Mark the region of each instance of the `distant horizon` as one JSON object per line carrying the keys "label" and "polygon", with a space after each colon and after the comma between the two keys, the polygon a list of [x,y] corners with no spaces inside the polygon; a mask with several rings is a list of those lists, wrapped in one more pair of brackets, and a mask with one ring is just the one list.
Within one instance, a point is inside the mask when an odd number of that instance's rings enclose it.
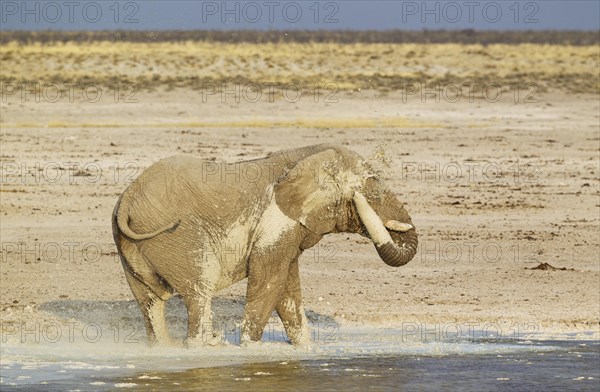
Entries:
{"label": "distant horizon", "polygon": [[562,29],[550,29],[538,30],[534,29],[528,30],[514,30],[509,29],[499,30],[477,29],[468,28],[462,29],[420,29],[422,30],[394,28],[382,30],[370,29],[265,29],[249,29],[243,28],[221,29],[134,29],[116,29],[94,30],[71,30],[49,29],[40,30],[12,29],[6,29],[0,28],[0,32],[21,33],[116,33],[120,32],[135,33],[148,33],[153,32],[157,33],[178,32],[213,32],[217,33],[236,32],[280,32],[284,33],[291,32],[312,32],[316,33],[321,32],[341,33],[345,32],[358,33],[365,33],[369,32],[378,33],[403,32],[412,33],[440,33],[444,32],[451,33],[471,32],[478,33],[543,33],[547,32],[556,33],[600,33],[600,29],[592,29],[588,30],[574,29],[570,30]]}
{"label": "distant horizon", "polygon": [[441,30],[408,31],[395,29],[386,31],[378,30],[270,30],[266,31],[250,30],[173,30],[155,31],[151,30],[85,31],[5,31],[0,36],[0,43],[5,44],[9,42],[90,42],[107,41],[120,42],[193,42],[204,41],[230,43],[274,43],[285,42],[308,43],[334,42],[339,44],[370,43],[398,44],[407,43],[430,43],[434,44],[447,43],[478,44],[519,44],[524,43],[587,46],[600,44],[600,36],[597,32],[577,31],[513,31]]}

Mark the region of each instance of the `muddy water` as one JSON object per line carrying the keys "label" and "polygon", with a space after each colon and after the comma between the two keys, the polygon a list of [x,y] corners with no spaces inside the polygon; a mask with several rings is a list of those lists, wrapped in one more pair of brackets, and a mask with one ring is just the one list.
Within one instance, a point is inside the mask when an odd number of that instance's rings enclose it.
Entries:
{"label": "muddy water", "polygon": [[575,340],[557,341],[485,339],[479,338],[446,342],[427,342],[398,339],[398,331],[378,331],[358,330],[341,332],[338,340],[329,344],[318,344],[307,350],[296,349],[282,341],[267,341],[248,347],[241,347],[235,344],[196,350],[169,348],[148,348],[142,343],[128,345],[105,342],[95,345],[3,344],[1,352],[1,391],[93,391],[118,390],[155,391],[216,391],[239,390],[250,391],[341,390],[345,391],[392,390],[515,390],[600,391],[600,342]]}
{"label": "muddy water", "polygon": [[395,355],[383,357],[373,356],[316,360],[244,364],[239,366],[192,369],[178,373],[156,372],[110,381],[135,384],[132,389],[141,391],[162,390],[230,390],[265,391],[269,390],[286,391],[346,391],[447,390],[477,391],[486,390],[519,390],[596,391],[600,390],[598,375],[598,348],[572,348],[578,351],[570,353],[562,349],[540,352],[534,350],[515,353],[478,355],[474,354],[443,356]]}

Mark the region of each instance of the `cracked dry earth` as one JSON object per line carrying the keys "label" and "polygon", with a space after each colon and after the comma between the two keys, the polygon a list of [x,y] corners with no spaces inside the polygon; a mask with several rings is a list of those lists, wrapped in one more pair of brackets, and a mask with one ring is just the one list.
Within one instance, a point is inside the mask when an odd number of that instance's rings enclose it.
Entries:
{"label": "cracked dry earth", "polygon": [[[338,93],[338,103],[315,103],[312,98],[295,102],[222,102],[216,96],[203,103],[199,92],[179,90],[167,92],[138,92],[137,103],[116,102],[109,96],[96,103],[70,102],[46,103],[22,102],[13,97],[2,103],[2,158],[1,219],[2,249],[0,314],[2,321],[97,320],[112,317],[141,321],[112,242],[110,215],[118,196],[141,170],[162,157],[184,153],[222,162],[258,158],[271,151],[325,142],[344,144],[369,158],[382,172],[388,184],[406,205],[420,236],[419,252],[408,265],[395,269],[384,265],[368,239],[349,234],[331,235],[301,257],[300,264],[304,303],[312,318],[323,317],[348,326],[400,327],[405,323],[426,323],[430,328],[445,323],[497,324],[506,331],[521,327],[547,335],[572,332],[599,331],[600,310],[599,219],[599,101],[597,95],[567,95],[557,91],[538,95],[536,103],[516,103],[507,98],[495,103],[402,100],[400,93]],[[245,280],[218,294],[213,305],[216,314],[239,318],[245,292]],[[170,319],[184,318],[182,304],[174,304]],[[567,271],[530,270],[542,262]]]}

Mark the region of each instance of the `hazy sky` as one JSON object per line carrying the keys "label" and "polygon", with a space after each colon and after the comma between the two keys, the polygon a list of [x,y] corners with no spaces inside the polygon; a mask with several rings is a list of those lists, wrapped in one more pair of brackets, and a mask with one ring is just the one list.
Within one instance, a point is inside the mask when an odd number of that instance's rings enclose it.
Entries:
{"label": "hazy sky", "polygon": [[355,30],[376,29],[406,29],[415,30],[432,29],[525,30],[553,29],[558,30],[600,30],[600,0],[556,0],[520,1],[512,0],[478,1],[463,0],[419,1],[347,1],[301,1],[226,1],[160,0],[128,1],[103,0],[89,1],[62,0],[54,1],[11,1],[1,0],[0,15],[2,30],[90,30],[123,29],[127,30],[254,29],[351,29]]}

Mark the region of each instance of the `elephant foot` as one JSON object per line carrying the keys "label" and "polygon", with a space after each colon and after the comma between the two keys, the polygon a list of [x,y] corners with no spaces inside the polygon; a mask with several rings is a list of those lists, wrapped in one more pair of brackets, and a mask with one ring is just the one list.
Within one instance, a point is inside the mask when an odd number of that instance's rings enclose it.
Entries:
{"label": "elephant foot", "polygon": [[303,335],[298,337],[292,338],[290,338],[290,342],[295,348],[302,349],[307,349],[311,348],[312,344],[310,337],[306,335]]}
{"label": "elephant foot", "polygon": [[148,339],[146,342],[148,347],[181,347],[185,344],[180,340],[176,340],[170,337],[167,338],[157,339]]}
{"label": "elephant foot", "polygon": [[307,325],[301,321],[297,323],[284,322],[284,325],[286,332],[291,344],[299,348],[305,348],[310,347],[312,342],[311,337],[311,333],[309,330]]}
{"label": "elephant foot", "polygon": [[301,332],[293,335],[289,334],[288,337],[290,339],[290,343],[294,345],[294,347],[303,348],[307,348],[311,347],[312,343],[310,336],[310,332],[306,329],[303,328]]}
{"label": "elephant foot", "polygon": [[263,333],[263,327],[260,326],[248,320],[244,320],[241,325],[240,345],[246,347],[255,343],[260,343]]}
{"label": "elephant foot", "polygon": [[225,343],[224,337],[222,333],[221,332],[217,332],[215,333],[209,334],[206,344],[210,346],[224,345]]}
{"label": "elephant foot", "polygon": [[220,345],[224,345],[225,343],[223,335],[221,332],[208,332],[204,334],[193,338],[187,338],[184,345],[188,348],[198,348],[215,346]]}
{"label": "elephant foot", "polygon": [[261,342],[261,333],[251,333],[248,329],[243,327],[242,332],[240,338],[240,346],[245,347],[254,347],[258,346]]}
{"label": "elephant foot", "polygon": [[258,347],[262,344],[260,340],[255,340],[247,339],[242,337],[240,341],[240,347],[249,348]]}

